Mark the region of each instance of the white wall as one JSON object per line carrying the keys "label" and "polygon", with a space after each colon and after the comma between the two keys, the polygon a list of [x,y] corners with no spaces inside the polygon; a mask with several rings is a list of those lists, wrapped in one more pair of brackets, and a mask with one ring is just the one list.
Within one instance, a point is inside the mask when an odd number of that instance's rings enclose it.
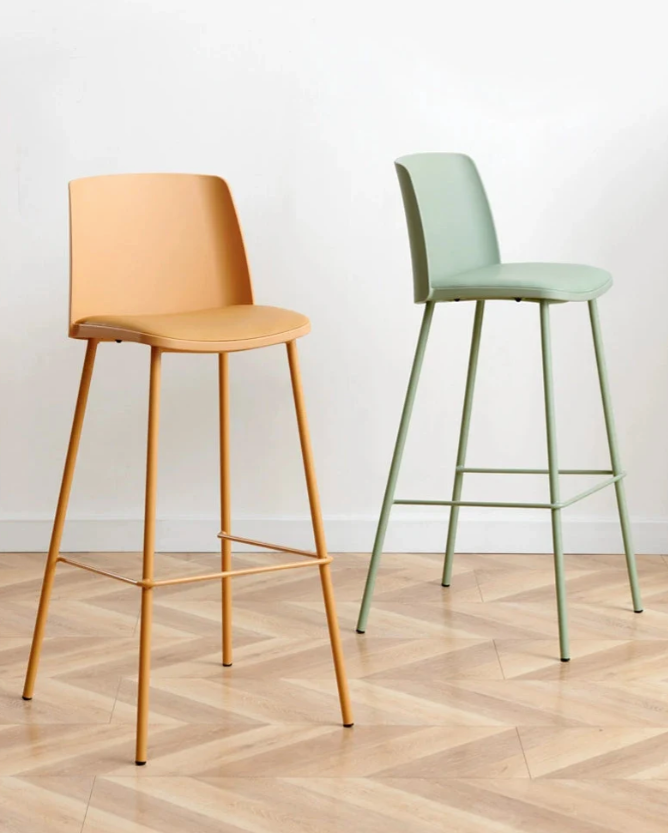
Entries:
{"label": "white wall", "polygon": [[[0,548],[45,549],[54,508],[84,347],[66,338],[68,277],[67,180],[95,174],[142,171],[208,172],[226,176],[233,188],[246,235],[258,301],[302,310],[312,318],[313,333],[300,344],[323,502],[332,549],[370,549],[422,309],[412,304],[409,254],[393,158],[419,149],[464,151],[476,158],[494,207],[503,255],[507,260],[549,259],[597,264],[612,270],[617,284],[600,303],[631,506],[640,552],[668,550],[668,325],[668,69],[661,1],[639,0],[632,5],[599,0],[504,0],[414,0],[409,4],[364,0],[319,3],[312,0],[114,0],[38,0],[3,4],[0,13],[0,270],[1,278]],[[149,351],[138,345],[101,347],[83,439],[64,548],[139,549]],[[232,357],[234,513],[242,532],[306,543],[307,510],[283,347]],[[215,361],[214,357],[165,357],[159,505],[161,548],[215,549],[217,503]],[[546,459],[536,306],[501,302],[489,305],[471,439],[470,464],[542,466]],[[438,308],[399,492],[408,498],[449,496],[473,305],[458,304]],[[606,450],[585,305],[572,304],[553,310],[560,452],[564,466],[605,466]],[[536,513],[491,515],[462,512],[462,549],[549,550],[547,518]],[[612,492],[570,509],[565,542],[570,550],[620,550]],[[391,548],[439,549],[445,539],[442,513],[398,510],[387,545]],[[547,482],[472,481],[468,495],[546,497]]]}

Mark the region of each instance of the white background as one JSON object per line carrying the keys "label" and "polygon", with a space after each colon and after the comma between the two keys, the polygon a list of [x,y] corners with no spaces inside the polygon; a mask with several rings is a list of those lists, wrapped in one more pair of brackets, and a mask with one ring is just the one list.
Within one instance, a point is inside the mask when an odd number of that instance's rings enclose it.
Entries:
{"label": "white background", "polygon": [[[0,274],[1,288],[0,545],[4,550],[46,548],[85,345],[66,339],[68,276],[67,180],[115,172],[166,171],[214,173],[229,179],[247,239],[257,301],[301,310],[312,318],[313,332],[300,345],[322,499],[332,549],[370,550],[422,309],[413,305],[408,245],[393,158],[412,151],[467,151],[477,162],[494,209],[505,260],[551,260],[597,264],[614,272],[615,286],[600,304],[630,502],[640,552],[665,552],[668,541],[668,327],[668,67],[661,2],[443,0],[324,2],[293,0],[172,0],[96,2],[89,0],[4,2],[0,14]],[[137,345],[102,345],[94,378],[64,548],[139,549],[149,351]],[[307,508],[283,347],[232,356],[234,514],[240,531],[300,543],[308,541]],[[165,356],[159,499],[159,547],[175,549],[215,549],[218,523],[215,357]],[[530,304],[488,304],[470,446],[470,465],[543,466],[545,449],[537,307]],[[473,305],[453,304],[438,307],[399,490],[401,497],[449,497]],[[585,305],[570,304],[553,310],[560,457],[563,466],[606,466],[606,448]],[[470,512],[462,512],[462,550],[546,550],[551,545],[546,515]],[[566,549],[620,551],[613,495],[610,491],[568,510]],[[440,549],[445,537],[442,512],[397,509],[388,548]],[[511,499],[547,497],[547,482],[472,479],[464,495]],[[565,482],[564,494],[584,484]]]}

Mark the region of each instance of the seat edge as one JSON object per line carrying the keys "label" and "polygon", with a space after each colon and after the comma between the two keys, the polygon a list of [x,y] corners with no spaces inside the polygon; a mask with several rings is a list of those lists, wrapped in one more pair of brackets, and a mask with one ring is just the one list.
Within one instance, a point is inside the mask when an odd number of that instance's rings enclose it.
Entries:
{"label": "seat edge", "polygon": [[69,335],[75,339],[94,339],[102,341],[124,341],[144,344],[171,352],[193,352],[210,353],[237,352],[286,343],[306,335],[311,331],[311,322],[307,320],[305,324],[295,328],[261,337],[221,341],[204,341],[175,339],[120,327],[90,323],[76,323],[72,325]]}

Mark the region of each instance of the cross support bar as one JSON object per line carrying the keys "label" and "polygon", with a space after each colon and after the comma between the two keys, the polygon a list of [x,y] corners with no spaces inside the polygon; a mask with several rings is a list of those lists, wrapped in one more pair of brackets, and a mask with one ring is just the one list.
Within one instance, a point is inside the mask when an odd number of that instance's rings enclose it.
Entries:
{"label": "cross support bar", "polygon": [[60,556],[56,561],[80,568],[89,572],[90,572],[112,578],[116,580],[136,586],[142,586],[141,580],[137,580],[95,567],[91,565],[87,564]]}
{"label": "cross support bar", "polygon": [[561,501],[560,508],[564,508],[573,504],[584,498],[620,481],[626,476],[626,472],[621,472],[620,474],[613,476],[565,501]]}
{"label": "cross support bar", "polygon": [[244,575],[249,575],[328,564],[333,560],[331,556],[320,557],[315,553],[255,541],[237,537],[229,536],[224,533],[220,533],[219,537],[262,547],[309,557],[311,561],[304,561],[218,572],[214,573],[160,580],[137,580],[108,571],[88,564],[60,556],[57,561],[97,574],[145,589],[211,580],[216,580]]}
{"label": "cross support bar", "polygon": [[162,580],[152,582],[151,586],[156,587],[172,585],[225,578],[243,575],[250,575],[283,570],[300,568],[328,564],[333,560],[331,556],[323,558],[315,558],[311,561],[299,562],[294,562],[264,567],[250,568],[217,573]]}
{"label": "cross support bar", "polygon": [[319,558],[318,554],[314,552],[297,549],[271,543],[267,543],[228,534],[221,531],[218,535],[219,538],[249,545],[256,546],[266,549],[300,555],[312,558]]}
{"label": "cross support bar", "polygon": [[[565,508],[605,488],[618,482],[626,476],[626,471],[618,475],[612,476],[590,488],[566,500],[553,503],[519,502],[467,501],[459,500],[455,501],[441,500],[418,500],[398,499],[393,501],[393,505],[414,505],[437,506],[464,507],[506,508],[541,509],[557,510]],[[545,473],[541,471],[521,471],[513,473]],[[581,474],[586,472],[565,472],[568,473],[576,473]],[[502,473],[509,473],[507,469]]]}
{"label": "cross support bar", "polygon": [[[509,469],[499,468],[485,468],[463,467],[457,467],[457,471],[461,473],[476,473],[499,474],[527,474],[532,475],[549,474],[549,469],[513,468]],[[576,469],[560,469],[558,474],[569,475],[614,475],[613,470],[608,470],[586,469],[582,470]]]}

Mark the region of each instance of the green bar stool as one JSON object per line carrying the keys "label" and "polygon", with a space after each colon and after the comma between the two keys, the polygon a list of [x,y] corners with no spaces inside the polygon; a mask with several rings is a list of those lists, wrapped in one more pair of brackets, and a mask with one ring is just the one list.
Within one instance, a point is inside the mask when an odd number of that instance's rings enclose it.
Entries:
{"label": "green bar stool", "polygon": [[[364,634],[392,505],[430,505],[451,507],[442,582],[443,587],[450,586],[460,506],[506,507],[548,509],[551,517],[561,661],[570,660],[562,538],[561,509],[614,483],[634,611],[643,612],[624,488],[622,467],[616,437],[596,299],[612,286],[612,277],[601,269],[578,265],[534,263],[501,264],[494,222],[484,188],[472,159],[462,154],[428,153],[405,156],[395,162],[404,203],[412,258],[415,302],[426,304],[381,511],[356,632]],[[466,468],[466,453],[485,304],[486,300],[536,301],[540,314],[542,358],[548,454],[548,469]],[[436,302],[475,301],[476,305],[452,496],[451,500],[395,500],[395,489]],[[571,301],[586,301],[588,305],[611,460],[610,470],[567,470],[558,468],[550,335],[550,304]],[[522,503],[463,501],[461,497],[465,473],[545,474],[549,475],[550,503]],[[607,474],[604,481],[565,501],[560,498],[559,474]]]}

